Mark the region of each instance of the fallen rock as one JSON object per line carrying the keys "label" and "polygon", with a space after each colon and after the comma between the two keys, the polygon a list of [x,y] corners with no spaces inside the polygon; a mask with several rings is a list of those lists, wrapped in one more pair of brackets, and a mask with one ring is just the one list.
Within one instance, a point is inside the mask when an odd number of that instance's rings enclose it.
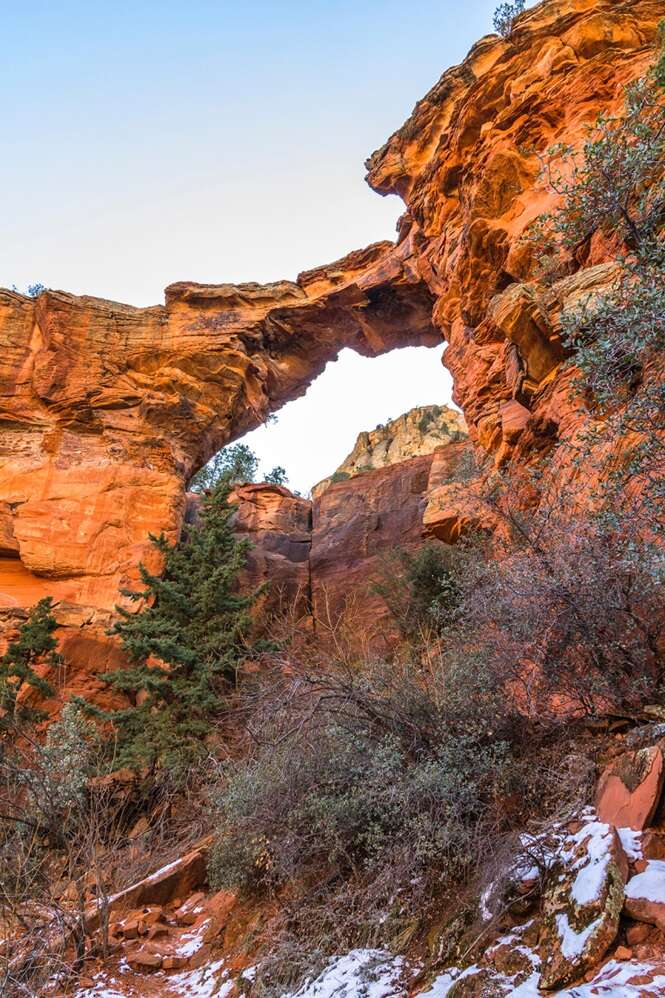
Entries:
{"label": "fallen rock", "polygon": [[665,931],[665,861],[659,860],[652,860],[647,862],[645,870],[630,879],[626,886],[624,906],[625,912],[634,919],[654,925]]}
{"label": "fallen rock", "polygon": [[551,870],[550,884],[543,897],[543,920],[540,939],[541,972],[540,988],[551,989],[571,983],[598,964],[616,937],[623,903],[628,866],[620,841],[614,829],[606,823],[598,821],[592,813],[587,813],[581,827],[563,838]]}
{"label": "fallen rock", "polygon": [[596,809],[600,820],[617,826],[640,830],[648,826],[660,801],[665,775],[665,767],[660,744],[632,752],[624,753],[608,766],[599,780],[596,796]]}
{"label": "fallen rock", "polygon": [[127,960],[132,969],[151,971],[159,970],[162,966],[162,956],[146,948],[140,948],[127,953]]}

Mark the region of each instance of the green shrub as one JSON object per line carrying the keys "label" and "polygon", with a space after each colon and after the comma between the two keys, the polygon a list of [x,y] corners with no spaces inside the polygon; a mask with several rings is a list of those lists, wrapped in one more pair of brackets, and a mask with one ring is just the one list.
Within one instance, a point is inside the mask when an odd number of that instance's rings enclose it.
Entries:
{"label": "green shrub", "polygon": [[387,559],[381,578],[373,583],[372,590],[383,598],[397,621],[403,636],[407,639],[442,633],[454,623],[460,609],[462,597],[462,580],[468,561],[468,549],[448,546],[434,540],[414,550],[400,549]]}
{"label": "green shrub", "polygon": [[265,475],[265,483],[283,486],[287,485],[288,477],[285,469],[281,466],[275,466],[272,470]]}
{"label": "green shrub", "polygon": [[513,2],[503,2],[496,8],[493,17],[493,26],[496,32],[505,38],[509,38],[512,33],[516,18],[524,11],[526,4],[526,0],[513,0]]}
{"label": "green shrub", "polygon": [[[196,492],[203,492],[211,490],[223,484],[230,485],[254,481],[258,467],[258,458],[247,444],[238,443],[224,448],[215,454],[211,460],[193,476],[189,483],[189,489]],[[273,469],[282,473],[285,469]],[[275,484],[283,484],[281,481]]]}
{"label": "green shrub", "polygon": [[[262,744],[248,759],[224,765],[212,802],[219,831],[209,870],[215,886],[274,891],[288,884],[297,890],[315,880],[328,886],[320,904],[339,912],[334,895],[359,877],[366,895],[381,897],[380,908],[365,911],[364,931],[378,934],[391,906],[381,890],[390,882],[392,894],[405,906],[412,895],[466,881],[478,862],[478,849],[484,830],[496,822],[496,801],[510,788],[514,770],[513,757],[521,737],[520,723],[482,664],[474,657],[452,665],[441,662],[425,682],[414,664],[397,672],[394,665],[366,664],[351,670],[320,670],[285,680],[277,693],[278,678],[270,675],[263,688],[266,712],[254,718],[252,729],[259,731]],[[262,697],[252,692],[254,711]],[[361,941],[351,933],[348,944]]]}
{"label": "green shrub", "polygon": [[232,519],[235,509],[228,503],[229,486],[224,482],[204,497],[199,521],[177,545],[171,546],[163,535],[151,539],[166,561],[162,576],[154,575],[141,565],[142,590],[123,590],[123,595],[143,605],[138,612],[118,607],[119,618],[110,632],[118,636],[132,663],[102,677],[111,688],[132,698],[130,707],[108,713],[87,709],[114,723],[117,739],[117,764],[138,767],[161,765],[175,770],[186,766],[204,750],[204,738],[212,731],[244,653],[244,640],[249,627],[249,610],[257,593],[243,594],[238,590],[238,575],[246,560],[248,541],[235,538]]}
{"label": "green shrub", "polygon": [[6,652],[0,659],[0,732],[13,730],[15,726],[42,720],[46,715],[38,708],[31,705],[25,698],[29,688],[42,697],[50,697],[55,693],[52,685],[36,671],[35,666],[43,664],[53,668],[62,662],[61,656],[56,652],[57,642],[53,635],[58,623],[52,613],[53,600],[49,597],[39,601],[30,611],[28,619],[20,628],[17,639],[9,644]]}

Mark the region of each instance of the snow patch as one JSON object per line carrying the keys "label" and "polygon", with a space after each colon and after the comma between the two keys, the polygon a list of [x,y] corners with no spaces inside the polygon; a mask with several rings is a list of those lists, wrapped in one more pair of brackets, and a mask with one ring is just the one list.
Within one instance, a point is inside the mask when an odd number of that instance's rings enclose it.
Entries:
{"label": "snow patch", "polygon": [[649,860],[645,870],[631,878],[626,886],[625,891],[626,896],[632,899],[643,899],[654,902],[665,904],[665,861],[659,860]]}
{"label": "snow patch", "polygon": [[404,962],[401,957],[396,957],[385,951],[378,950],[358,949],[350,952],[344,956],[333,959],[316,979],[308,981],[296,992],[287,998],[361,998],[401,998],[407,993],[403,982]]}
{"label": "snow patch", "polygon": [[642,845],[642,832],[627,828],[617,828],[616,830],[625,854],[630,861],[636,861],[643,858]]}
{"label": "snow patch", "polygon": [[582,930],[578,932],[571,927],[566,913],[558,913],[556,917],[557,930],[561,943],[561,952],[566,959],[575,960],[582,954],[589,939],[601,923],[602,919],[597,919]]}
{"label": "snow patch", "polygon": [[220,972],[224,966],[224,960],[219,960],[201,968],[184,972],[166,978],[169,990],[174,997],[181,998],[225,998],[234,987],[234,982],[231,978],[220,983]]}

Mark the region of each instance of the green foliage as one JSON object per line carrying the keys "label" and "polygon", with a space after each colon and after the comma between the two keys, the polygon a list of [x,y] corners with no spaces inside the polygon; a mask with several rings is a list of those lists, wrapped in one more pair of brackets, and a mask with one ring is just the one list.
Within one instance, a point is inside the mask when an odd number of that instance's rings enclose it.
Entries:
{"label": "green foliage", "polygon": [[605,421],[603,431],[606,437],[624,438],[632,430],[645,438],[636,452],[630,473],[648,479],[661,458],[665,411],[665,393],[659,373],[650,370],[651,361],[662,353],[665,342],[665,129],[665,46],[656,65],[647,75],[627,88],[624,111],[616,116],[601,115],[594,124],[579,155],[562,146],[549,151],[551,159],[563,159],[563,170],[556,172],[549,163],[545,172],[551,188],[563,198],[560,210],[541,219],[533,235],[544,255],[545,268],[554,274],[562,262],[579,256],[596,230],[618,239],[625,248],[618,260],[616,274],[606,292],[589,297],[561,316],[562,335],[571,352],[571,359],[580,372],[578,384],[590,404]]}
{"label": "green foliage", "polygon": [[253,482],[255,478],[258,466],[258,459],[249,446],[240,443],[225,448],[220,451],[201,469],[194,475],[189,484],[189,488],[193,491],[201,492],[212,489],[223,483],[231,485],[240,483]]}
{"label": "green foliage", "polygon": [[261,723],[262,747],[248,760],[227,765],[214,800],[220,831],[211,862],[211,875],[215,885],[267,889],[301,878],[316,870],[319,880],[326,869],[333,877],[389,878],[393,892],[407,891],[416,877],[464,879],[477,859],[473,848],[480,827],[494,816],[492,800],[511,783],[511,738],[516,732],[511,713],[476,660],[456,669],[438,668],[434,687],[426,688],[415,679],[416,666],[398,676],[387,666],[365,666],[343,675],[323,672],[309,678],[312,694],[304,702],[294,695],[302,681],[285,690],[272,724]]}
{"label": "green foliage", "polygon": [[[638,256],[650,251],[664,220],[665,204],[665,181],[663,177],[663,158],[665,151],[665,107],[662,90],[652,73],[626,88],[625,110],[617,115],[600,114],[591,129],[579,155],[566,145],[551,148],[545,170],[549,186],[564,199],[560,211],[543,218],[553,245],[572,251],[598,228],[610,235],[618,234]],[[554,160],[564,160],[564,171],[557,170],[551,165]]]}
{"label": "green foliage", "polygon": [[287,485],[288,477],[285,469],[281,466],[275,466],[272,470],[265,475],[265,483],[283,486]]}
{"label": "green foliage", "polygon": [[493,17],[493,26],[496,32],[508,39],[512,33],[516,18],[524,11],[526,4],[526,0],[513,0],[513,2],[503,2],[496,8]]}
{"label": "green foliage", "polygon": [[466,550],[460,547],[452,548],[434,540],[415,550],[397,550],[387,562],[381,578],[374,582],[372,589],[384,599],[398,623],[404,637],[422,639],[425,635],[440,634],[454,623],[461,607],[462,595],[461,581],[466,561]]}
{"label": "green foliage", "polygon": [[[32,298],[36,298],[43,292],[48,289],[44,285],[40,283],[36,283],[28,286],[28,288],[26,292],[26,296]],[[12,290],[18,293],[21,293],[17,287],[13,284]]]}
{"label": "green foliage", "polygon": [[223,483],[204,497],[199,523],[176,546],[170,546],[164,536],[150,538],[166,561],[163,576],[152,575],[143,564],[140,568],[144,589],[123,591],[133,602],[144,601],[139,613],[118,607],[119,618],[111,632],[119,637],[133,664],[103,677],[112,689],[130,696],[135,701],[131,707],[108,714],[116,726],[119,765],[177,767],[202,751],[202,740],[211,730],[243,653],[243,640],[249,624],[249,609],[256,594],[244,595],[238,591],[238,574],[246,560],[248,542],[236,540],[231,520],[235,509],[228,502],[229,486]]}
{"label": "green foliage", "polygon": [[44,744],[36,747],[31,764],[16,769],[17,784],[25,789],[24,818],[31,819],[53,840],[68,834],[85,802],[88,780],[96,773],[96,763],[99,758],[99,742],[95,724],[85,714],[80,706],[70,702],[63,707],[60,719],[50,725]]}
{"label": "green foliage", "polygon": [[57,624],[52,612],[53,600],[49,597],[39,601],[31,610],[28,619],[20,628],[18,638],[9,644],[7,651],[0,659],[0,733],[11,729],[17,724],[29,723],[43,719],[45,715],[42,711],[27,704],[23,698],[29,686],[44,698],[54,695],[53,686],[34,669],[40,664],[52,667],[60,665],[61,657],[56,651],[57,643],[53,635]]}
{"label": "green foliage", "polygon": [[339,471],[334,472],[330,479],[331,484],[337,483],[349,479],[350,475],[346,472],[337,470]]}

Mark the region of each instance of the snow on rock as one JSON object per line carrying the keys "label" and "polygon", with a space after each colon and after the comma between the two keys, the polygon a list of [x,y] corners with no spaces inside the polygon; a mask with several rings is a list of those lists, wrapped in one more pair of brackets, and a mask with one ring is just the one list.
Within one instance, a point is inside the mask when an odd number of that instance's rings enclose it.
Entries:
{"label": "snow on rock", "polygon": [[406,995],[404,960],[400,957],[396,957],[385,951],[380,950],[356,949],[343,956],[333,959],[317,978],[306,982],[291,998],[394,998]]}
{"label": "snow on rock", "polygon": [[542,966],[540,986],[550,989],[567,984],[598,964],[616,936],[623,902],[628,866],[619,838],[612,827],[598,820],[594,811],[586,808],[578,821],[569,824],[561,839],[556,860],[552,868],[553,875],[543,900],[543,922],[540,941]]}
{"label": "snow on rock", "polygon": [[536,969],[522,984],[515,985],[507,978],[498,975],[493,978],[480,980],[480,968],[476,965],[461,971],[455,968],[437,977],[428,989],[418,994],[415,998],[455,998],[469,994],[469,998],[502,998],[507,995],[513,998],[662,998],[665,993],[665,965],[655,967],[649,964],[633,961],[621,962],[612,960],[599,970],[591,980],[563,990],[544,991],[539,988],[539,974]]}
{"label": "snow on rock", "polygon": [[642,836],[642,832],[625,827],[617,827],[616,831],[627,859],[632,862],[638,861],[643,858]]}
{"label": "snow on rock", "polygon": [[630,880],[626,886],[624,907],[627,914],[634,918],[657,926],[665,931],[665,861],[659,860],[649,860],[643,872],[639,873]]}

